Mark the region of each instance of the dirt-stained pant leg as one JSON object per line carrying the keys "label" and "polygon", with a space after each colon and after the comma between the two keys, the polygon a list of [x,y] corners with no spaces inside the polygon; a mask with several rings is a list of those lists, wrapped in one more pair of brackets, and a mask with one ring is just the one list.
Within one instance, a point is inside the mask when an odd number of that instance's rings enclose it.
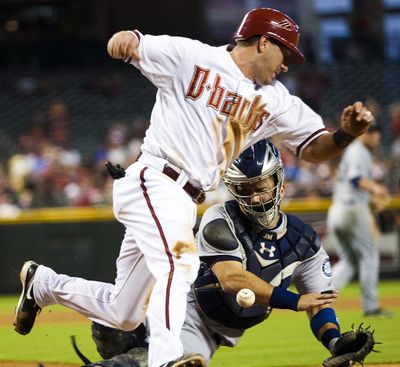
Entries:
{"label": "dirt-stained pant leg", "polygon": [[[133,235],[136,240],[141,251],[144,255],[148,268],[156,280],[150,298],[147,311],[147,317],[151,331],[151,336],[149,340],[149,367],[156,367],[179,357],[183,354],[183,350],[180,335],[186,312],[186,296],[197,274],[199,262],[192,229],[196,222],[197,208],[188,194],[174,181],[156,169],[146,166],[140,162],[137,162],[127,170],[127,182],[120,186],[119,179],[118,184],[115,210],[118,220],[122,222]],[[134,192],[129,189],[130,184],[140,188],[140,194],[137,198]]]}
{"label": "dirt-stained pant leg", "polygon": [[34,295],[40,307],[56,303],[67,306],[104,325],[125,330],[132,330],[142,321],[147,311],[147,315],[151,330],[149,353],[149,367],[157,367],[183,355],[183,348],[179,337],[186,311],[186,296],[199,268],[199,261],[192,230],[196,220],[196,205],[177,183],[157,170],[137,162],[128,168],[126,176],[114,182],[114,212],[117,219],[126,226],[126,232],[117,263],[117,276],[115,285],[75,278],[57,274],[50,269],[43,266],[38,268],[34,286]]}
{"label": "dirt-stained pant leg", "polygon": [[40,265],[37,270],[33,289],[35,299],[40,307],[56,304],[60,304],[73,309],[92,320],[110,327],[126,330],[133,330],[145,316],[143,305],[147,303],[154,281],[153,277],[148,268],[143,255],[132,236],[127,231],[121,245],[119,256],[116,263],[117,267],[117,276],[114,284],[88,280],[81,278],[72,277],[62,274],[58,274],[50,268]]}

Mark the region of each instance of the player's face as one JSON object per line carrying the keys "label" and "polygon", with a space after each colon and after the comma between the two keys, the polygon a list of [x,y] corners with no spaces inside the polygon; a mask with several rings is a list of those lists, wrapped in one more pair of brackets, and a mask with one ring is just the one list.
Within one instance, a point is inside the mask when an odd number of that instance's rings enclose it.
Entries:
{"label": "player's face", "polygon": [[266,228],[270,228],[274,227],[279,219],[279,206],[285,190],[284,185],[281,185],[279,191],[279,197],[277,197],[277,192],[278,188],[277,183],[277,176],[274,175],[252,184],[243,184],[236,186],[235,190],[237,199],[240,197],[239,201],[244,211],[248,213],[251,218],[259,225]]}
{"label": "player's face", "polygon": [[[237,194],[248,197],[248,204],[250,204],[255,208],[260,207],[260,211],[265,208],[266,210],[270,209],[274,203],[273,204],[273,200],[275,193],[275,180],[272,176],[253,184],[242,185],[237,187]],[[264,208],[261,208],[261,204],[263,204]]]}
{"label": "player's face", "polygon": [[276,79],[280,72],[288,72],[288,67],[285,62],[285,58],[289,56],[291,51],[286,47],[272,40],[267,37],[262,36],[260,39],[259,44],[260,53],[257,61],[255,64],[255,77],[257,84],[262,85],[269,85]]}

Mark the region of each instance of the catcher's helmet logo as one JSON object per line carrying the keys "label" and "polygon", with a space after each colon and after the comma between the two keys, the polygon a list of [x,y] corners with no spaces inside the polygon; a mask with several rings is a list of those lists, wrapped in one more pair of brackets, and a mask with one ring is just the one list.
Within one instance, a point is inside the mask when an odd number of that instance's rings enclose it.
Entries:
{"label": "catcher's helmet logo", "polygon": [[322,266],[322,272],[325,277],[330,278],[332,277],[332,269],[331,264],[329,258],[326,258],[323,263]]}

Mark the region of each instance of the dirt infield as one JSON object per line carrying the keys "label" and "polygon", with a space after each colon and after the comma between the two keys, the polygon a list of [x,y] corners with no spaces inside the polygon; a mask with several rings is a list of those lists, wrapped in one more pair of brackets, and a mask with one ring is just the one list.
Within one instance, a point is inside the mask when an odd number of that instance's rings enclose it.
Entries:
{"label": "dirt infield", "polygon": [[[48,311],[44,310],[40,315],[40,323],[67,323],[71,322],[71,312],[62,312],[58,311],[56,312]],[[350,309],[356,309],[361,307],[360,300],[357,298],[351,298],[341,299],[339,298],[335,303],[335,309],[339,310]],[[399,296],[395,297],[382,297],[381,302],[381,306],[388,309],[395,307],[400,307],[400,297]],[[13,321],[13,314],[7,315],[0,315],[0,325],[12,325]],[[89,322],[86,318],[76,313],[73,317],[75,322]],[[3,366],[0,362],[0,367],[4,367]]]}

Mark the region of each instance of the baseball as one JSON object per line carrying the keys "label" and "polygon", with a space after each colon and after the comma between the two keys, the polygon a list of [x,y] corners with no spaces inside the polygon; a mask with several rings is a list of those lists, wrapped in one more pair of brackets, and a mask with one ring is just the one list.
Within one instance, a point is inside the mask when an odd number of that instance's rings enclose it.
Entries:
{"label": "baseball", "polygon": [[236,296],[236,300],[239,305],[244,308],[248,308],[255,304],[255,295],[253,291],[249,289],[245,288],[239,291]]}

